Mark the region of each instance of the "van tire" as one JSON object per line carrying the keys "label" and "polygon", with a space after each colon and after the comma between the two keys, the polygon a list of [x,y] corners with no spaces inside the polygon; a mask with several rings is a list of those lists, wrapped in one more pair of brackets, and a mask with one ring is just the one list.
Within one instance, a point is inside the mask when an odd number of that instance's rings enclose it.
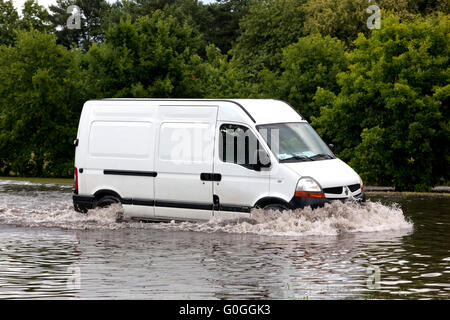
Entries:
{"label": "van tire", "polygon": [[120,203],[121,201],[117,198],[113,196],[109,195],[106,195],[99,199],[96,203],[96,207],[103,208],[109,207],[109,206],[113,204]]}
{"label": "van tire", "polygon": [[282,204],[269,204],[265,206],[264,207],[263,209],[267,211],[269,210],[280,211],[281,213],[290,209],[286,206]]}
{"label": "van tire", "polygon": [[[117,198],[117,197],[109,195],[106,195],[98,200],[96,206],[96,207],[101,208],[106,208],[110,206],[111,205],[121,203],[120,199]],[[116,222],[118,223],[123,222],[124,218],[124,214],[122,211],[118,211],[117,213],[116,211]]]}

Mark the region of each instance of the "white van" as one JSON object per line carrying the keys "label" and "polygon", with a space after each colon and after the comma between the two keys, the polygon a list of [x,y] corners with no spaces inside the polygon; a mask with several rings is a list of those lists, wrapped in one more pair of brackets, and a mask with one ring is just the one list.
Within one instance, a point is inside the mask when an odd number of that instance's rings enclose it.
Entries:
{"label": "white van", "polygon": [[354,199],[364,201],[363,182],[355,171],[335,156],[305,119],[286,103],[277,100],[139,99],[106,99],[86,102],[83,109],[76,141],[74,206],[77,211],[84,212],[92,208],[121,203],[127,217],[139,220],[161,221],[174,220],[207,220],[213,217],[226,218],[249,217],[253,208],[275,209],[280,211],[308,206],[316,207],[332,200]]}

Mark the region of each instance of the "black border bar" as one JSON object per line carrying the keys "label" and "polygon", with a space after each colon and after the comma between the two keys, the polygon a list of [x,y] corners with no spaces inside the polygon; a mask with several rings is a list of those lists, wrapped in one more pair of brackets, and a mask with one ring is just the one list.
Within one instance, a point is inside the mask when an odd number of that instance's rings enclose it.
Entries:
{"label": "black border bar", "polygon": [[[396,318],[412,318],[421,312],[440,312],[444,315],[448,310],[448,300],[368,300],[363,299],[373,299],[370,292],[361,295],[353,300],[309,300],[305,299],[277,300],[260,298],[251,300],[245,300],[237,293],[222,293],[229,285],[220,291],[205,296],[204,300],[155,300],[150,289],[144,298],[149,300],[121,300],[124,296],[115,293],[111,294],[111,300],[106,300],[102,295],[96,296],[92,299],[87,299],[86,294],[82,292],[74,292],[72,298],[61,297],[57,300],[28,300],[22,295],[20,300],[6,300],[0,301],[0,306],[4,314],[12,313],[17,317],[25,317],[29,318],[35,315],[37,310],[53,310],[58,309],[69,310],[77,319],[86,315],[86,309],[94,317],[104,318],[110,316],[124,318],[138,317],[149,310],[160,312],[164,318],[184,320],[195,319],[258,320],[287,319],[300,312],[304,314],[320,314],[322,318],[336,318],[336,314],[344,314],[350,319],[361,319],[361,315],[369,311],[372,317],[381,319],[386,317],[386,310]],[[47,320],[60,319],[60,312],[53,312],[46,315]],[[205,312],[200,312],[207,307],[213,310],[210,316]],[[195,312],[186,312],[189,310],[195,310]],[[267,295],[275,293],[271,291]],[[190,294],[186,290],[186,295]],[[214,300],[218,298],[223,300]]]}

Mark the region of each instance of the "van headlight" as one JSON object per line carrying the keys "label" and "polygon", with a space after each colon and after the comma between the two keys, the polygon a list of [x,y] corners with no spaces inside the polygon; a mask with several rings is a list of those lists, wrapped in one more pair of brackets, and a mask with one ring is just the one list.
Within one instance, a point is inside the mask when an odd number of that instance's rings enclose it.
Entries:
{"label": "van headlight", "polygon": [[364,188],[363,180],[362,180],[360,176],[359,180],[360,178],[360,184],[361,192],[363,192]]}
{"label": "van headlight", "polygon": [[317,181],[310,177],[303,177],[298,181],[296,189],[295,196],[300,197],[320,198],[324,198],[324,195],[321,187]]}

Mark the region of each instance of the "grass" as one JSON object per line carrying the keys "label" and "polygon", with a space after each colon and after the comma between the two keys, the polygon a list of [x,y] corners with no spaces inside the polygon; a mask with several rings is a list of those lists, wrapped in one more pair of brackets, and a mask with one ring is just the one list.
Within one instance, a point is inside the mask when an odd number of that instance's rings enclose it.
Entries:
{"label": "grass", "polygon": [[17,177],[0,177],[0,180],[24,181],[28,181],[33,183],[48,184],[59,184],[70,185],[74,183],[74,182],[73,178],[37,178]]}

